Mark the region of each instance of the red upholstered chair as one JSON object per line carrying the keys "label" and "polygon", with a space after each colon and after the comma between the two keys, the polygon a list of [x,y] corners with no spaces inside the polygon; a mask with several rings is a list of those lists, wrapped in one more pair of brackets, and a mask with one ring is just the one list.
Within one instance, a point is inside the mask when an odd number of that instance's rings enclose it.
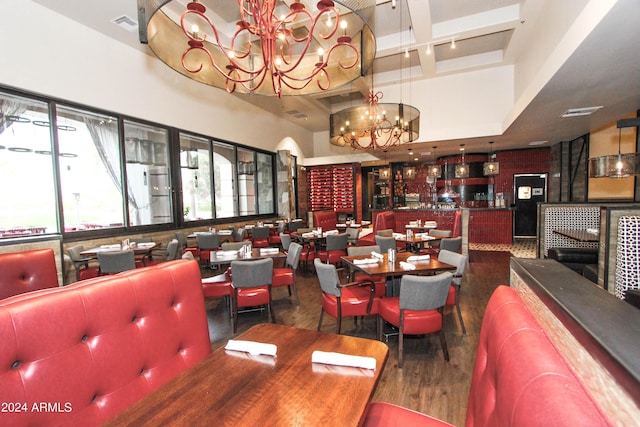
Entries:
{"label": "red upholstered chair", "polygon": [[198,247],[189,247],[187,237],[181,230],[175,233],[176,238],[179,242],[180,250],[183,255],[186,252],[190,252],[195,258],[199,258],[200,254]]}
{"label": "red upholstered chair", "polygon": [[296,271],[299,263],[302,246],[297,243],[294,242],[290,243],[284,268],[273,268],[273,275],[271,288],[287,286],[288,288],[289,295],[291,298],[292,290],[296,301],[296,305],[299,305],[299,298],[296,283]]}
{"label": "red upholstered chair", "polygon": [[340,262],[340,258],[347,255],[348,237],[347,233],[340,233],[338,234],[331,234],[326,236],[326,243],[325,247],[318,250],[317,256],[322,262],[330,264],[336,264]]}
{"label": "red upholstered chair", "polygon": [[447,306],[455,306],[456,308],[462,331],[466,336],[466,330],[462,316],[459,303],[460,295],[460,289],[462,280],[467,263],[467,257],[458,253],[441,248],[441,249],[438,255],[438,260],[445,263],[456,266],[456,270],[451,283],[446,303]]}
{"label": "red upholstered chair", "polygon": [[270,229],[270,232],[268,240],[269,240],[269,245],[273,246],[277,246],[281,245],[281,234],[285,232],[287,224],[283,221],[278,223],[278,227],[276,228]]}
{"label": "red upholstered chair", "polygon": [[322,305],[320,317],[317,329],[319,332],[320,330],[325,312],[336,319],[336,333],[340,335],[342,318],[352,316],[366,316],[378,313],[378,303],[380,299],[375,296],[375,283],[369,279],[356,282],[341,284],[336,267],[332,264],[324,264],[319,259],[315,259],[314,263],[318,277],[322,290]]}
{"label": "red upholstered chair", "polygon": [[275,317],[271,305],[271,287],[273,272],[273,258],[266,258],[257,260],[246,260],[232,261],[231,266],[232,272],[233,302],[232,306],[233,324],[233,332],[236,333],[238,309],[244,307],[266,306],[270,322],[275,323]]}
{"label": "red upholstered chair", "polygon": [[36,290],[50,288],[59,287],[54,253],[52,249],[37,249],[21,252],[0,254],[0,299]]}
{"label": "red upholstered chair", "polygon": [[90,263],[95,260],[91,258],[84,257],[80,254],[84,249],[84,245],[75,245],[67,249],[67,252],[73,263],[76,271],[76,281],[78,281],[96,277],[99,275],[99,268],[97,264],[91,265]]}
{"label": "red upholstered chair", "polygon": [[199,251],[200,261],[201,266],[206,266],[209,264],[211,257],[211,252],[219,250],[220,248],[219,236],[214,233],[201,233],[196,235],[197,242]]}
{"label": "red upholstered chair", "polygon": [[269,247],[270,242],[269,244],[270,228],[268,227],[253,227],[251,230],[251,238],[253,247],[260,248]]}
{"label": "red upholstered chair", "polygon": [[442,308],[445,304],[453,275],[447,271],[434,276],[422,276],[404,275],[401,280],[399,297],[384,298],[379,301],[378,318],[378,339],[382,340],[383,320],[399,328],[399,344],[398,367],[402,369],[403,359],[403,349],[404,335],[417,335],[430,334],[438,332],[439,334],[445,360],[449,362],[449,356],[443,328],[443,321]]}
{"label": "red upholstered chair", "polygon": [[231,304],[230,299],[233,293],[232,280],[225,274],[218,274],[220,275],[202,279],[202,288],[205,299],[210,298],[224,298],[226,301],[230,309],[230,318],[231,316]]}
{"label": "red upholstered chair", "polygon": [[[372,276],[362,273],[357,273],[349,280],[358,281],[369,279],[375,283],[375,297],[384,297],[386,294],[386,276]],[[348,256],[369,256],[373,252],[382,253],[380,247],[376,245],[370,246],[351,246],[347,248],[347,252]]]}

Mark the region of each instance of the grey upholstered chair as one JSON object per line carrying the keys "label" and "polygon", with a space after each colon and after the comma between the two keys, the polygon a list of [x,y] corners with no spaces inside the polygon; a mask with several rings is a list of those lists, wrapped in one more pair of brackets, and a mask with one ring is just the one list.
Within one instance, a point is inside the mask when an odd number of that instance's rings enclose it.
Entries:
{"label": "grey upholstered chair", "polygon": [[243,247],[248,247],[252,244],[251,243],[250,241],[242,241],[238,242],[223,242],[221,246],[222,250],[227,251],[239,250]]}
{"label": "grey upholstered chair", "polygon": [[114,274],[128,270],[132,270],[136,268],[135,255],[132,250],[126,250],[124,251],[102,252],[98,252],[97,256],[100,267],[100,274],[103,275]]}
{"label": "grey upholstered chair", "polygon": [[453,276],[447,300],[446,305],[451,306],[455,305],[463,334],[466,334],[466,330],[462,316],[459,303],[461,282],[467,265],[467,256],[458,253],[443,249],[441,249],[438,255],[438,260],[445,263],[456,266],[456,271]]}
{"label": "grey upholstered chair", "polygon": [[447,250],[453,252],[460,252],[462,243],[462,238],[460,235],[459,237],[451,238],[442,238],[440,241],[440,245],[439,247],[441,251],[443,250]]}
{"label": "grey upholstered chair", "polygon": [[387,253],[388,249],[397,249],[395,237],[389,236],[391,237],[376,235],[375,238],[376,246],[377,244],[380,248],[382,254]]}
{"label": "grey upholstered chair", "polygon": [[291,237],[289,234],[282,232],[278,235],[280,235],[281,243],[283,249],[286,253],[289,249],[289,245],[291,244]]}
{"label": "grey upholstered chair", "polygon": [[284,267],[280,268],[273,268],[272,288],[287,286],[290,298],[293,295],[296,301],[296,305],[299,305],[299,298],[296,283],[296,271],[299,265],[300,257],[303,248],[299,243],[292,242],[289,247]]}
{"label": "grey upholstered chair", "polygon": [[237,317],[239,308],[246,307],[266,306],[268,314],[269,320],[274,323],[276,322],[271,303],[271,288],[273,272],[273,258],[265,258],[257,260],[240,260],[231,262],[233,295],[232,313],[233,317],[233,331],[235,334],[237,327]]}
{"label": "grey upholstered chair", "polygon": [[359,239],[360,229],[358,228],[347,227],[346,229],[346,233],[348,236],[348,244],[351,245],[357,245],[358,237]]}
{"label": "grey upholstered chair", "polygon": [[78,281],[90,278],[97,277],[99,274],[99,267],[95,263],[95,259],[84,257],[80,254],[84,249],[84,245],[75,245],[68,248],[67,252],[76,270],[76,280]]}

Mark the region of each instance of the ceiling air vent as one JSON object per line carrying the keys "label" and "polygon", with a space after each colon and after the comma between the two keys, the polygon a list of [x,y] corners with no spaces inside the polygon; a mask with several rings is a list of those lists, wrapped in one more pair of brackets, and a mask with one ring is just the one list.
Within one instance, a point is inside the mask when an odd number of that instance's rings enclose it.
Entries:
{"label": "ceiling air vent", "polygon": [[125,15],[113,19],[112,22],[128,31],[133,32],[137,32],[138,28],[138,25],[136,21],[129,17]]}
{"label": "ceiling air vent", "polygon": [[596,106],[594,107],[589,107],[581,108],[569,109],[560,116],[564,118],[571,117],[584,116],[589,115],[602,108],[604,107],[600,106]]}

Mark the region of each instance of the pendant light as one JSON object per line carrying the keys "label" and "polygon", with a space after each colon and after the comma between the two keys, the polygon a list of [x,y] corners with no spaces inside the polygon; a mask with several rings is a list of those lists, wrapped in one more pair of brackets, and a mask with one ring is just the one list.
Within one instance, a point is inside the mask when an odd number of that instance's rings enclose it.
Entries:
{"label": "pendant light", "polygon": [[441,176],[441,166],[437,164],[436,146],[433,147],[434,153],[434,164],[429,166],[427,174],[429,177],[440,178]]}
{"label": "pendant light", "polygon": [[493,176],[498,175],[499,171],[499,162],[495,161],[496,156],[493,152],[493,141],[490,141],[490,152],[489,156],[488,161],[483,164],[483,174],[486,176]]}
{"label": "pendant light", "polygon": [[464,144],[460,144],[460,150],[462,153],[462,162],[455,165],[455,178],[465,178],[469,177],[469,166],[465,161],[464,148]]}

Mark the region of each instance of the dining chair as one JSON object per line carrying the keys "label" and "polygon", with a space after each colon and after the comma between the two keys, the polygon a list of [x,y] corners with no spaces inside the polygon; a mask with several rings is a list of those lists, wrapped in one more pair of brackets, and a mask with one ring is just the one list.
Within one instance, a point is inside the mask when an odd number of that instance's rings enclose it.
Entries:
{"label": "dining chair", "polygon": [[360,233],[360,229],[358,228],[347,227],[346,229],[346,233],[348,236],[348,244],[352,246],[358,245],[357,244],[357,243]]}
{"label": "dining chair", "polygon": [[289,245],[289,250],[286,257],[285,266],[281,268],[273,268],[273,275],[271,288],[287,286],[288,288],[289,297],[292,297],[292,291],[296,301],[296,305],[300,304],[296,283],[296,271],[298,267],[301,252],[303,248],[300,244],[294,242]]}
{"label": "dining chair", "polygon": [[272,323],[276,322],[271,303],[271,288],[273,272],[273,258],[265,258],[256,260],[240,260],[231,262],[233,292],[232,298],[233,331],[235,334],[237,327],[238,308],[250,307],[266,306],[269,319]]}
{"label": "dining chair", "polygon": [[168,243],[166,248],[161,252],[160,259],[156,258],[152,258],[151,254],[145,254],[142,259],[143,266],[150,266],[155,265],[169,261],[179,259],[179,241],[176,239],[174,239]]}
{"label": "dining chair", "polygon": [[384,230],[379,230],[376,232],[376,236],[388,237],[392,237],[393,235],[394,230],[392,229],[382,229]]}
{"label": "dining chair", "polygon": [[201,279],[203,292],[205,299],[218,298],[224,298],[226,303],[229,308],[229,317],[232,318],[231,299],[233,293],[232,280],[224,274],[220,274],[216,276]]}
{"label": "dining chair", "polygon": [[376,286],[372,280],[368,279],[342,284],[335,265],[323,263],[319,258],[315,258],[314,264],[322,292],[321,309],[320,318],[318,323],[317,330],[320,331],[322,325],[324,314],[328,314],[336,319],[336,333],[340,335],[342,318],[351,316],[358,317],[366,316],[378,313],[378,303],[381,299],[375,296]]}
{"label": "dining chair", "polygon": [[175,233],[175,238],[179,241],[179,245],[181,253],[183,254],[186,252],[191,252],[196,259],[200,256],[198,247],[189,247],[188,245],[188,241],[187,237],[184,232],[180,231],[179,231]]}
{"label": "dining chair", "polygon": [[211,255],[211,251],[216,251],[220,249],[220,245],[219,236],[214,233],[202,233],[196,235],[197,243],[200,254],[200,260],[201,266],[205,266],[210,263]]}
{"label": "dining chair", "polygon": [[297,231],[304,226],[304,225],[303,221],[291,221],[288,225],[288,229],[289,233],[296,231]]}
{"label": "dining chair", "polygon": [[429,246],[428,250],[432,253],[437,253],[440,248],[441,238],[450,238],[452,235],[452,230],[434,229],[429,229],[428,234],[433,237],[440,238],[440,240],[434,240],[429,242]]}
{"label": "dining chair", "polygon": [[378,245],[380,249],[383,254],[387,253],[389,249],[397,249],[396,241],[394,237],[392,236],[388,237],[386,236],[376,235],[375,238],[376,245]]}
{"label": "dining chair", "polygon": [[257,248],[263,248],[269,246],[269,242],[270,228],[268,227],[253,227],[251,230],[251,237],[253,246]]}
{"label": "dining chair", "polygon": [[461,249],[462,241],[462,236],[452,238],[443,238],[440,240],[439,251],[446,250],[459,253]]}
{"label": "dining chair", "polygon": [[278,246],[282,245],[281,244],[281,234],[285,232],[287,223],[283,222],[279,222],[277,228],[275,229],[271,229],[270,232],[268,240],[269,240],[269,245]]}
{"label": "dining chair", "polygon": [[[386,294],[386,283],[387,281],[386,276],[370,276],[364,273],[357,273],[348,280],[359,281],[365,279],[370,279],[376,284],[375,295],[378,297],[384,297]],[[369,246],[351,246],[347,248],[347,252],[348,256],[369,256],[370,258],[372,252],[382,253],[380,247],[377,245],[371,245]]]}
{"label": "dining chair", "polygon": [[291,244],[291,238],[290,234],[283,232],[281,234],[280,232],[281,244],[283,250],[286,254],[288,252],[290,244]]}
{"label": "dining chair", "polygon": [[247,240],[246,235],[246,230],[242,227],[240,227],[232,231],[232,235],[233,241],[237,242],[241,242]]}
{"label": "dining chair", "polygon": [[75,245],[68,248],[67,252],[73,264],[76,271],[76,280],[79,281],[99,276],[99,267],[96,265],[90,265],[91,262],[96,260],[93,258],[84,257],[80,254],[84,249],[84,245]]}
{"label": "dining chair", "polygon": [[400,284],[400,296],[380,299],[378,314],[378,339],[382,341],[383,320],[398,328],[399,341],[398,368],[402,368],[403,363],[404,335],[425,335],[438,332],[445,360],[449,362],[449,355],[443,325],[443,308],[446,302],[449,289],[453,275],[449,271],[433,276],[425,276],[403,275]]}
{"label": "dining chair", "polygon": [[462,279],[467,265],[467,256],[458,253],[443,249],[441,249],[438,255],[438,260],[445,263],[456,266],[456,271],[452,279],[446,303],[447,306],[455,306],[457,311],[458,316],[463,334],[466,335],[466,330],[462,316],[459,303],[460,297],[460,291]]}
{"label": "dining chair", "polygon": [[329,264],[337,264],[340,260],[341,257],[347,255],[348,237],[347,233],[340,233],[338,234],[331,234],[326,236],[326,243],[324,248],[318,250],[317,255],[322,262]]}
{"label": "dining chair", "polygon": [[116,274],[124,271],[136,269],[135,253],[131,250],[126,250],[124,251],[102,252],[98,252],[97,256],[99,264],[100,275],[105,275]]}

